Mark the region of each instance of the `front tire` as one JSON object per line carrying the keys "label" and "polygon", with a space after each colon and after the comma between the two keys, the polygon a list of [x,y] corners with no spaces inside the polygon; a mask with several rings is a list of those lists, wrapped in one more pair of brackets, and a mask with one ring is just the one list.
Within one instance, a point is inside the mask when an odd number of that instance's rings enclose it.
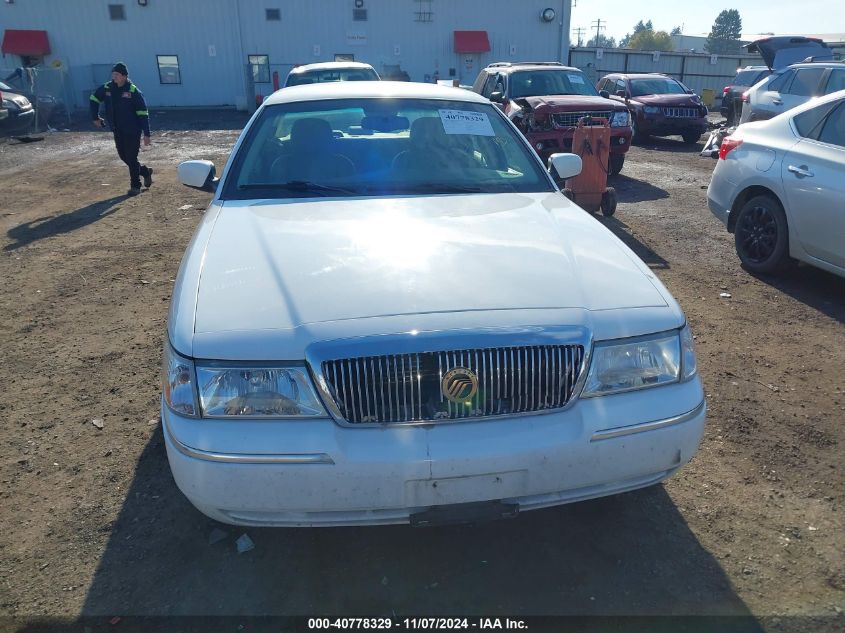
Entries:
{"label": "front tire", "polygon": [[631,118],[632,140],[632,144],[642,144],[645,140],[647,136],[640,132],[638,128],[636,116],[632,112]]}
{"label": "front tire", "polygon": [[625,159],[625,154],[612,154],[612,152],[609,156],[608,171],[608,176],[614,176],[618,175],[621,171],[623,167]]}
{"label": "front tire", "polygon": [[791,261],[788,254],[788,226],[785,214],[779,202],[770,195],[754,196],[744,204],[739,212],[734,230],[736,252],[745,267],[753,273],[772,274],[783,271]]}

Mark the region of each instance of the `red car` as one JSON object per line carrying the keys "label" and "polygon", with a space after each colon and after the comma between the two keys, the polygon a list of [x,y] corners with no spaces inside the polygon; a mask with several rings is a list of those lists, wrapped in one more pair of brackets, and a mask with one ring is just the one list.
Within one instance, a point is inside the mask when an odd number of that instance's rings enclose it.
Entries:
{"label": "red car", "polygon": [[635,142],[639,142],[650,135],[658,136],[681,135],[685,144],[696,144],[708,127],[707,116],[708,110],[697,95],[683,84],[670,76],[656,73],[641,73],[639,74],[609,74],[599,81],[598,88],[605,93],[610,93],[615,101],[627,106],[631,114]]}
{"label": "red car", "polygon": [[473,90],[497,104],[521,131],[544,161],[553,153],[571,151],[574,130],[579,119],[588,116],[610,120],[611,143],[608,169],[611,176],[618,174],[623,167],[625,156],[631,144],[632,133],[628,108],[610,99],[607,93],[600,95],[580,69],[565,66],[557,62],[498,62],[483,69],[473,84]]}

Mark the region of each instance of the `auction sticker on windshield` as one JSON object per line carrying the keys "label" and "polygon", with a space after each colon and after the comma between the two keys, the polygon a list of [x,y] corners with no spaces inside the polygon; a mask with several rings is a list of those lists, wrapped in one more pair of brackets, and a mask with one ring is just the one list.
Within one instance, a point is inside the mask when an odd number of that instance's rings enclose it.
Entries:
{"label": "auction sticker on windshield", "polygon": [[567,76],[572,83],[583,84],[585,83],[583,77],[577,74],[568,74]]}
{"label": "auction sticker on windshield", "polygon": [[462,135],[495,136],[492,126],[486,113],[475,112],[471,111],[447,110],[442,109],[438,110],[446,135]]}

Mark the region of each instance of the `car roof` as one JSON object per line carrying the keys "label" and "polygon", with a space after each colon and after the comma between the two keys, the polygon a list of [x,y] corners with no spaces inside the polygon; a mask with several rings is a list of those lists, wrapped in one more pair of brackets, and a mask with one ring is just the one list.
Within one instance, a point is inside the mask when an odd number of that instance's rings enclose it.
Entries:
{"label": "car roof", "polygon": [[675,78],[663,73],[612,73],[605,76],[608,77],[622,77],[630,79],[664,78],[674,79]]}
{"label": "car roof", "polygon": [[790,65],[783,70],[789,69],[810,68],[845,68],[845,62],[837,61],[821,61],[817,62],[803,62]]}
{"label": "car roof", "polygon": [[263,104],[270,105],[295,102],[337,99],[382,98],[436,99],[477,103],[490,103],[487,99],[475,93],[462,88],[456,88],[416,82],[376,81],[349,81],[347,82],[330,82],[286,87],[275,92],[264,100]]}
{"label": "car roof", "polygon": [[845,89],[832,93],[811,99],[808,101],[784,112],[778,116],[784,116],[788,118],[793,118],[795,116],[815,107],[840,100],[845,99]]}
{"label": "car roof", "polygon": [[317,70],[361,69],[374,69],[370,64],[352,61],[337,61],[333,62],[321,62],[302,65],[294,67],[289,73],[295,74]]}
{"label": "car roof", "polygon": [[491,72],[500,72],[505,74],[516,71],[531,70],[560,70],[581,72],[581,70],[575,67],[568,66],[555,62],[500,62],[491,64],[483,69]]}

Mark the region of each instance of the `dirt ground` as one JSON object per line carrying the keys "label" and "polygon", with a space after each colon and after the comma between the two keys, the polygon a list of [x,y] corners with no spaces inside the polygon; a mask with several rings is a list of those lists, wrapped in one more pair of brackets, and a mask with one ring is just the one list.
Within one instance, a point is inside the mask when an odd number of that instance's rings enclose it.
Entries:
{"label": "dirt ground", "polygon": [[[621,203],[615,218],[601,220],[652,266],[685,310],[693,329],[710,410],[703,445],[691,464],[660,487],[523,515],[514,520],[470,528],[241,529],[216,524],[196,511],[176,488],[168,468],[158,416],[160,358],[169,298],[181,256],[211,196],[176,184],[175,168],[180,159],[211,158],[220,170],[245,118],[234,114],[160,115],[152,146],[141,157],[156,169],[154,187],[135,198],[125,198],[126,176],[107,132],[77,131],[47,135],[41,143],[0,143],[0,551],[0,629],[27,630],[40,617],[66,622],[84,615],[104,624],[114,615],[431,614],[721,615],[742,617],[742,630],[833,631],[845,626],[845,474],[845,280],[802,265],[779,279],[756,278],[740,268],[731,237],[706,208],[706,188],[714,163],[672,138],[633,148],[621,176],[614,179]],[[233,542],[246,532],[256,549],[239,555]],[[227,533],[220,542],[208,544],[215,527]]]}

